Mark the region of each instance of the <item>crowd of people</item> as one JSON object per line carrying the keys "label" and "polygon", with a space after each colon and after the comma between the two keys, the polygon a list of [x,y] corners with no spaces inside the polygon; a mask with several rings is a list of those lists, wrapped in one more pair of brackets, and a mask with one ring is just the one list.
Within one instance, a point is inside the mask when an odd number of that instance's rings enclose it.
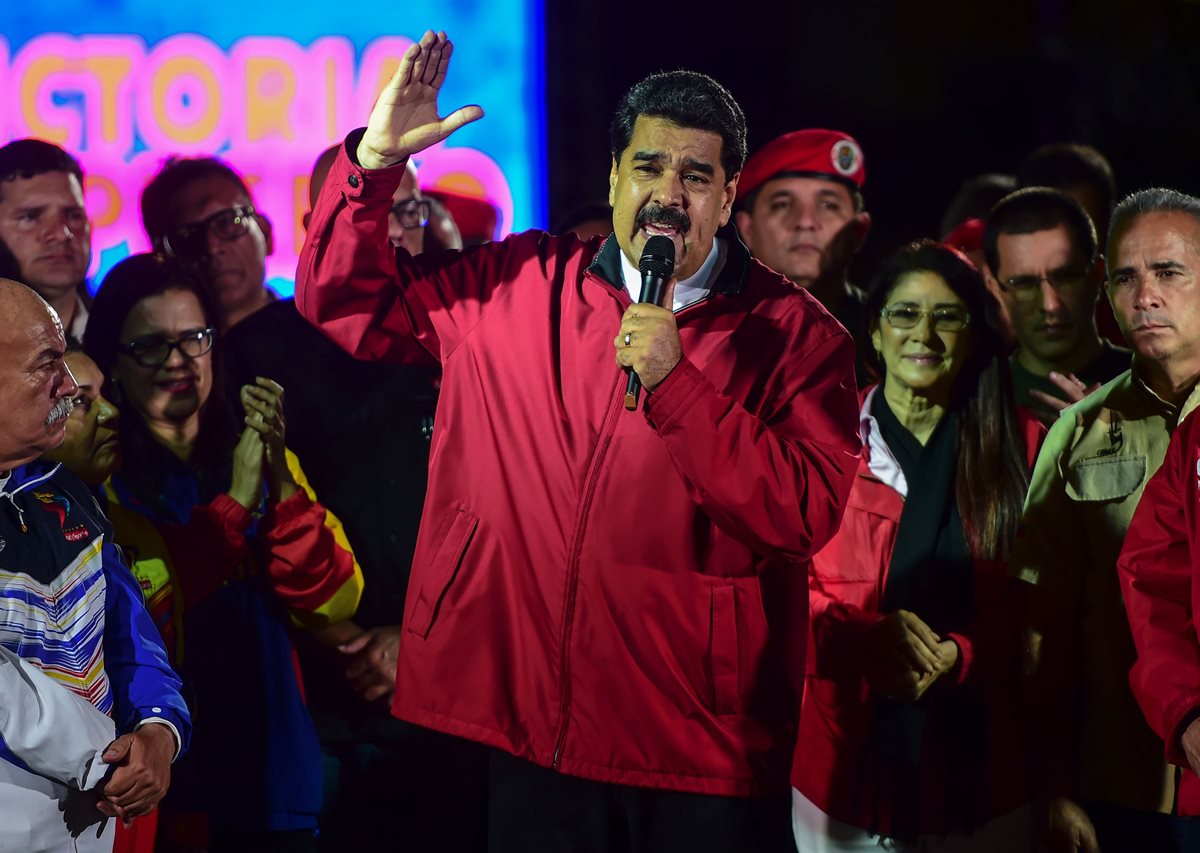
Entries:
{"label": "crowd of people", "polygon": [[[139,851],[798,851],[1200,851],[1200,420],[1200,198],[1157,187],[1119,197],[1108,161],[1085,144],[1048,144],[1007,175],[971,176],[948,206],[940,233],[897,249],[868,282],[850,282],[851,264],[871,229],[865,153],[850,133],[800,128],[749,153],[742,109],[715,79],[684,70],[645,77],[616,106],[607,207],[584,202],[553,234],[535,230],[467,247],[450,211],[423,190],[412,158],[484,114],[473,105],[442,114],[437,100],[453,53],[445,34],[428,32],[408,50],[363,127],[316,159],[295,299],[280,299],[264,284],[273,228],[235,167],[213,156],[170,159],[141,192],[142,221],[154,250],[125,258],[90,289],[91,234],[78,161],[53,143],[23,138],[0,148],[0,849]],[[662,302],[642,302],[642,278],[665,241],[675,251]],[[645,390],[632,406],[625,392],[631,371]]]}

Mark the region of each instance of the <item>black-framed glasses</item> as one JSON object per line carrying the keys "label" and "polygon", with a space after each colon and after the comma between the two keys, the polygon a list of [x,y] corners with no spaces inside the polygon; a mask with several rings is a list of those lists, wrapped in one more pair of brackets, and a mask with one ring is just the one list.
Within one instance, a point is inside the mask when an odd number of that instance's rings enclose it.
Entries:
{"label": "black-framed glasses", "polygon": [[255,211],[253,207],[246,205],[218,211],[198,222],[173,228],[162,237],[162,246],[166,254],[180,258],[195,260],[204,256],[208,250],[208,237],[210,233],[225,241],[235,240],[246,234]]}
{"label": "black-framed glasses", "polygon": [[427,226],[432,210],[431,200],[410,198],[396,202],[391,208],[391,212],[397,219],[404,229],[413,229]]}
{"label": "black-framed glasses", "polygon": [[909,305],[897,305],[882,308],[879,314],[887,320],[894,329],[907,330],[915,328],[923,318],[929,317],[935,330],[943,332],[960,332],[969,324],[970,315],[964,308],[948,306],[935,309],[931,311],[919,309]]}
{"label": "black-framed glasses", "polygon": [[178,349],[182,355],[189,359],[193,359],[208,353],[214,345],[217,330],[213,328],[198,328],[185,331],[176,338],[172,339],[161,335],[148,335],[140,337],[120,346],[119,352],[133,358],[139,365],[149,368],[160,368],[169,358],[172,351]]}
{"label": "black-framed glasses", "polygon": [[1082,269],[1055,270],[1045,275],[1030,274],[1014,276],[1002,282],[1004,289],[1017,300],[1023,302],[1032,301],[1038,297],[1043,281],[1049,284],[1056,292],[1075,291],[1087,282],[1088,270]]}

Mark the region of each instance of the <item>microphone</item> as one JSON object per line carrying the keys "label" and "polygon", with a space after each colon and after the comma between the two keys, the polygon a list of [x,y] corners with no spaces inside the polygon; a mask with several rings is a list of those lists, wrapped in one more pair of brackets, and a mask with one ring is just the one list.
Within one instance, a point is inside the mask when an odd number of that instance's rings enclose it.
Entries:
{"label": "microphone", "polygon": [[[666,283],[673,273],[675,264],[675,245],[669,237],[658,235],[648,238],[639,262],[639,271],[643,277],[639,302],[657,305],[661,302]],[[639,375],[630,367],[624,403],[626,410],[633,411],[637,409],[639,396],[642,385]]]}

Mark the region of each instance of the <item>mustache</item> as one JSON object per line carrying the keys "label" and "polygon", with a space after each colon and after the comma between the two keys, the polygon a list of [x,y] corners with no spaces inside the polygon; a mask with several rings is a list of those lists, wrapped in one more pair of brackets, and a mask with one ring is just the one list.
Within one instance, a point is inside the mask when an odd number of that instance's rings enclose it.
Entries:
{"label": "mustache", "polygon": [[1165,326],[1173,326],[1170,318],[1164,315],[1152,312],[1136,312],[1131,319],[1130,328],[1136,328],[1149,324]]}
{"label": "mustache", "polygon": [[72,413],[75,404],[71,398],[60,398],[54,405],[47,416],[46,423],[47,428],[53,426],[65,419]]}
{"label": "mustache", "polygon": [[689,216],[684,212],[676,208],[669,208],[658,205],[651,205],[642,209],[637,216],[636,225],[640,228],[650,224],[660,225],[675,229],[682,235],[688,234],[692,224]]}

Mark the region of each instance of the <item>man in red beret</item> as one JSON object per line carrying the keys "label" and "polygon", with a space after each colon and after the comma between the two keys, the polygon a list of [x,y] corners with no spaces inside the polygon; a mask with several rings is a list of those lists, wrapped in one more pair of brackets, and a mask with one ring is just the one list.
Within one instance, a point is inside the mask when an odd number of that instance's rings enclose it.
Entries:
{"label": "man in red beret", "polygon": [[861,292],[845,280],[850,263],[871,228],[861,192],[866,173],[861,147],[849,134],[826,129],[808,129],[791,132],[771,141],[748,160],[738,186],[736,223],[753,256],[802,288],[807,289],[854,334],[859,334]]}

